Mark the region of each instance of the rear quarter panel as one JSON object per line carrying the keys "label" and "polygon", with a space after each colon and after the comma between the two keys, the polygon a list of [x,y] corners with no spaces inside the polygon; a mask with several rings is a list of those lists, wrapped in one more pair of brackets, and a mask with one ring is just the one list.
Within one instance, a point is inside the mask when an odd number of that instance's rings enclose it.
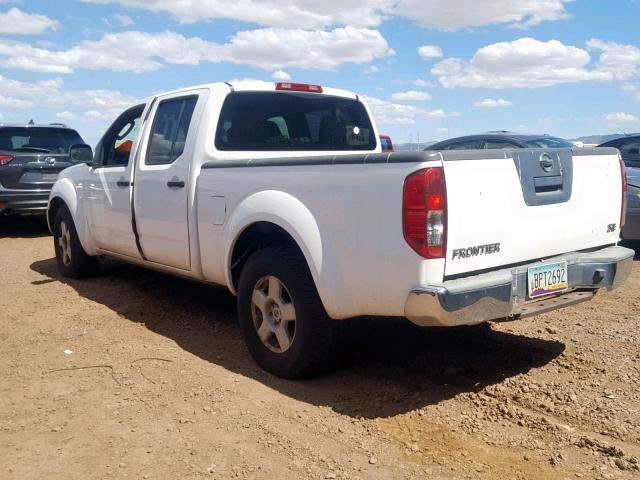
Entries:
{"label": "rear quarter panel", "polygon": [[[436,283],[442,280],[443,260],[423,260],[404,241],[402,227],[402,191],[405,177],[419,168],[441,163],[419,164],[413,163],[353,165],[281,166],[203,169],[200,174],[197,196],[199,241],[204,275],[207,280],[233,287],[229,280],[230,252],[237,237],[247,226],[256,221],[270,221],[283,227],[296,239],[304,254],[325,307],[332,318],[345,318],[364,315],[402,316],[407,295],[412,287],[421,284]],[[219,209],[222,196],[227,207],[223,225],[215,225],[215,204]]]}

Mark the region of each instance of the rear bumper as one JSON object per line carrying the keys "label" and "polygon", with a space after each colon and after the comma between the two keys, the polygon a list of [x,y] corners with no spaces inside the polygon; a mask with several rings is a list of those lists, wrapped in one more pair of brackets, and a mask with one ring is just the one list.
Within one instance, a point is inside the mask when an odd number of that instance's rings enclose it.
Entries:
{"label": "rear bumper", "polygon": [[611,290],[623,283],[630,275],[633,263],[634,251],[620,246],[614,246],[587,253],[570,253],[547,259],[546,261],[566,260],[568,267],[569,291],[553,296],[548,296],[532,301],[527,301],[527,269],[537,263],[514,267],[445,282],[439,285],[415,287],[410,293],[405,304],[405,316],[414,323],[421,326],[447,326],[472,325],[492,320],[508,320],[541,313],[591,299],[596,292],[603,288]]}
{"label": "rear bumper", "polygon": [[28,213],[42,214],[46,213],[50,189],[26,190],[8,189],[0,185],[0,214],[13,213],[23,214]]}

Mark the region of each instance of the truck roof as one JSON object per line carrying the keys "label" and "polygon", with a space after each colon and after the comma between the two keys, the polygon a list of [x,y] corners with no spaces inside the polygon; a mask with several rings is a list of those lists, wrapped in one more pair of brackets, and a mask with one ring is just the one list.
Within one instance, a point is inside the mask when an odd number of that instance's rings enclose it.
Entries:
{"label": "truck roof", "polygon": [[[234,91],[276,91],[276,85],[280,84],[291,83],[289,82],[273,82],[249,79],[243,80],[231,80],[227,82],[215,82],[192,86],[181,88],[171,91],[159,93],[148,98],[153,98],[157,96],[173,94],[191,90],[203,88],[203,89],[218,88],[222,86],[226,86]],[[345,90],[322,86],[322,93],[317,93],[320,94],[343,97],[353,99],[357,99],[358,95],[352,92]]]}

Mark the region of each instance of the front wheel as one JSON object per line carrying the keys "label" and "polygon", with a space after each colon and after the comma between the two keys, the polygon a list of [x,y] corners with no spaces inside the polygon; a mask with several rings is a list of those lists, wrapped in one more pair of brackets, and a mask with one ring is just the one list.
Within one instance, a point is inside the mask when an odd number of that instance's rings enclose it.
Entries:
{"label": "front wheel", "polygon": [[97,258],[88,255],[84,250],[79,240],[73,219],[67,207],[63,206],[58,211],[55,216],[54,221],[53,235],[54,239],[54,247],[58,269],[64,277],[79,278],[94,276],[98,271],[99,262]]}
{"label": "front wheel", "polygon": [[262,368],[278,376],[286,378],[298,378],[311,375],[326,367],[334,355],[338,336],[337,322],[329,318],[322,305],[304,257],[294,246],[277,246],[262,249],[252,255],[247,261],[240,275],[238,293],[238,310],[240,322],[248,349],[255,360]]}

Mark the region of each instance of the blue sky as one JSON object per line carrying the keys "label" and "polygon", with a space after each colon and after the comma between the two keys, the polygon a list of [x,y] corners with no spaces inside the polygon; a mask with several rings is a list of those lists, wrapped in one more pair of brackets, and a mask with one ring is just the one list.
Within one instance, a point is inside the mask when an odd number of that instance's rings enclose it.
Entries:
{"label": "blue sky", "polygon": [[564,137],[640,130],[640,0],[551,0],[339,0],[278,2],[274,0],[57,0],[0,0],[0,122],[63,122],[78,129],[88,143],[95,143],[114,116],[130,103],[153,93],[206,82],[248,78],[274,81],[278,78],[345,88],[365,95],[372,106],[381,131],[392,135],[396,142],[443,139],[449,136],[498,129],[555,134]]}

